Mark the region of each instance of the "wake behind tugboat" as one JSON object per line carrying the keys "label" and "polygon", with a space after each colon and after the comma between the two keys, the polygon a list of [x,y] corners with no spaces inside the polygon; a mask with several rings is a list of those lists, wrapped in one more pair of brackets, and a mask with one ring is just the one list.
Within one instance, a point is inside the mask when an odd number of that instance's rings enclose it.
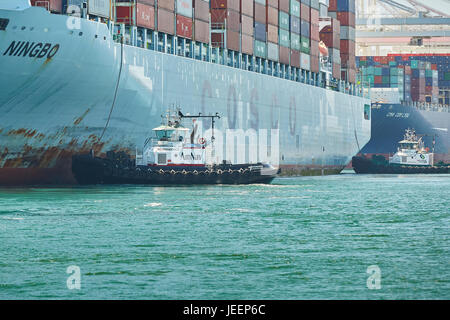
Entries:
{"label": "wake behind tugboat", "polygon": [[[353,157],[351,162],[356,173],[361,174],[435,174],[450,173],[450,165],[443,163],[434,164],[434,152],[429,152],[429,149],[425,147],[423,140],[423,135],[417,135],[414,129],[407,129],[403,140],[399,142],[399,147],[397,152],[388,161],[382,156],[373,155],[371,159],[361,156]],[[435,142],[433,140],[433,150]]]}
{"label": "wake behind tugboat", "polygon": [[[224,161],[219,164],[207,164],[206,157],[207,147],[214,153],[214,126],[215,118],[220,118],[217,114],[213,116],[195,116],[183,115],[179,110],[175,114],[168,112],[165,124],[153,129],[156,135],[156,139],[148,139],[140,156],[136,151],[136,160],[132,159],[123,152],[108,152],[106,158],[96,157],[92,154],[84,155],[73,155],[72,160],[72,171],[78,183],[83,185],[94,184],[149,184],[166,185],[170,184],[179,185],[206,184],[239,184],[270,183],[276,176],[279,170],[268,164],[263,163],[249,164],[231,164]],[[193,129],[189,139],[188,134],[191,130],[181,125],[182,118],[211,118],[212,124],[212,135],[209,142],[204,138],[199,138],[198,142],[194,142],[195,129]]]}

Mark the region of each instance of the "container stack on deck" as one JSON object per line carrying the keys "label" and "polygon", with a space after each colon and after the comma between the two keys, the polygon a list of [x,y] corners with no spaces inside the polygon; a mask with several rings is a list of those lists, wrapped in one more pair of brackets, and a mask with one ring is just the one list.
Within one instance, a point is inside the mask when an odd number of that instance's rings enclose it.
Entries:
{"label": "container stack on deck", "polygon": [[439,80],[446,71],[442,71],[447,67],[442,64],[431,63],[430,61],[439,62],[447,60],[446,58],[450,58],[450,55],[435,56],[405,55],[391,55],[387,56],[365,56],[356,58],[356,63],[360,73],[363,84],[368,85],[373,88],[383,88],[398,89],[400,100],[407,102],[420,102],[448,104],[449,101],[440,95],[440,88],[445,89],[446,81],[439,82]]}
{"label": "container stack on deck", "polygon": [[319,30],[319,0],[311,0],[310,13],[310,45],[311,49],[310,51],[311,61],[310,65],[311,67],[311,71],[317,73],[320,71],[319,66],[319,60],[320,56],[319,49],[319,43],[320,39]]}
{"label": "container stack on deck", "polygon": [[320,29],[320,40],[328,47],[329,55],[329,60],[332,64],[332,73],[333,77],[337,79],[341,79],[341,66],[340,43],[340,23],[337,19],[329,17],[319,17]]}
{"label": "container stack on deck", "polygon": [[267,57],[267,43],[266,45],[267,37],[267,19],[266,0],[254,0],[254,39],[255,37],[254,46],[254,54],[256,57],[265,58]]}
{"label": "container stack on deck", "polygon": [[[257,67],[253,70],[278,70],[283,76],[298,79],[307,79],[322,71],[321,57],[326,51],[318,49],[322,40],[328,48],[332,74],[335,79],[345,79],[354,84],[354,48],[355,0],[157,0],[116,0],[114,8],[110,11],[111,0],[48,0],[47,9],[56,13],[64,12],[69,4],[75,3],[81,8],[83,3],[87,1],[87,14],[94,17],[102,17],[103,22],[114,17],[120,34],[123,30],[126,43],[172,53],[190,55],[192,49],[195,57],[207,58],[208,51],[200,49],[204,44],[209,44],[213,47],[231,50],[231,61],[242,58],[247,69],[250,64]],[[99,14],[95,9],[109,7]],[[32,0],[32,5],[40,5],[40,1]],[[304,73],[300,70],[314,72],[314,74]]]}
{"label": "container stack on deck", "polygon": [[[306,51],[303,44],[303,34],[307,32],[302,24],[302,21],[300,17],[301,13],[301,5],[299,1],[295,0],[291,0],[289,12],[290,16],[290,44],[291,48],[290,53],[290,65],[299,68],[300,66],[300,51]],[[305,61],[305,66],[303,67],[305,70],[309,70],[309,61]],[[305,47],[307,42],[307,49],[309,52],[309,38],[305,45]]]}
{"label": "container stack on deck", "polygon": [[193,0],[194,14],[194,40],[204,43],[210,43],[209,21],[210,13],[210,8],[209,0],[205,1],[206,0]]}
{"label": "container stack on deck", "polygon": [[355,0],[330,0],[329,4],[328,15],[340,21],[340,51],[342,72],[342,79],[346,80],[351,83],[356,83],[356,73],[355,54],[356,50],[355,33],[355,25],[356,21],[355,16]]}
{"label": "container stack on deck", "polygon": [[272,61],[279,62],[279,48],[278,43],[279,39],[278,30],[279,21],[278,6],[278,0],[267,0],[266,7],[266,14],[267,36],[267,58]]}
{"label": "container stack on deck", "polygon": [[223,34],[215,33],[211,35],[211,42],[213,46],[218,47],[226,48],[231,50],[238,51],[240,50],[240,0],[210,0],[211,23],[213,28],[218,28],[223,27],[227,32]]}
{"label": "container stack on deck", "polygon": [[279,61],[284,64],[289,64],[290,62],[290,18],[289,11],[290,7],[289,4],[289,0],[280,0],[279,3]]}

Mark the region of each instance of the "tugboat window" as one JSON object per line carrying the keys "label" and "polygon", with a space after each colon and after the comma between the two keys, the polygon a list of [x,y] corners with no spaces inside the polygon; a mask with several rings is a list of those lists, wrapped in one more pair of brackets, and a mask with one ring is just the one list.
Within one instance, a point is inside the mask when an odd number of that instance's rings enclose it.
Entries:
{"label": "tugboat window", "polygon": [[0,18],[0,30],[6,30],[6,28],[9,23],[9,19],[6,19]]}

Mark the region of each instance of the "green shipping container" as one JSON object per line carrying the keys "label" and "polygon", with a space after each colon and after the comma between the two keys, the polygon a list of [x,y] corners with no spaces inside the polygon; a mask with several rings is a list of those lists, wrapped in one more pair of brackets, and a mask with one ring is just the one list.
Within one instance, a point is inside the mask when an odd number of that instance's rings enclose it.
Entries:
{"label": "green shipping container", "polygon": [[284,47],[290,47],[290,35],[289,31],[281,29],[279,29],[279,44]]}
{"label": "green shipping container", "polygon": [[450,72],[446,72],[444,75],[444,80],[448,81],[449,79],[450,81]]}
{"label": "green shipping container", "polygon": [[382,79],[382,83],[384,84],[388,84],[390,81],[390,77],[388,76],[383,76]]}
{"label": "green shipping container", "polygon": [[419,68],[419,61],[415,60],[412,60],[411,63],[411,68],[415,69]]}
{"label": "green shipping container", "polygon": [[279,11],[279,27],[285,30],[289,30],[290,26],[290,21],[289,14],[282,11]]}
{"label": "green shipping container", "polygon": [[267,52],[267,47],[265,42],[260,42],[262,41],[255,40],[254,46],[254,50],[255,56],[262,58],[266,58]]}
{"label": "green shipping container", "polygon": [[432,71],[434,70],[428,70],[428,69],[424,72],[426,73],[426,77],[433,77],[433,72]]}
{"label": "green shipping container", "polygon": [[300,2],[297,0],[290,0],[290,13],[291,15],[296,17],[300,17]]}
{"label": "green shipping container", "polygon": [[396,75],[394,76],[398,75],[398,70],[400,69],[396,68],[391,68],[390,70],[390,74],[391,76]]}
{"label": "green shipping container", "polygon": [[300,40],[300,35],[293,33],[290,34],[291,39],[290,44],[291,44],[291,48],[295,50],[300,51],[301,47]]}
{"label": "green shipping container", "polygon": [[381,76],[382,74],[382,69],[380,68],[374,68],[374,75],[377,76]]}
{"label": "green shipping container", "polygon": [[310,52],[310,39],[306,37],[301,37],[301,52],[309,54]]}

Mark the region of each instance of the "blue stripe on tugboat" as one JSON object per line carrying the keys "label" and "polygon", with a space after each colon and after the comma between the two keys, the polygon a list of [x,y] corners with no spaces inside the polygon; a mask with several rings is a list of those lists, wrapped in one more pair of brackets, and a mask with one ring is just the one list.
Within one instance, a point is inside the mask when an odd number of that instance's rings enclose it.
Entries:
{"label": "blue stripe on tugboat", "polygon": [[[199,139],[198,144],[194,143],[195,128],[188,138],[188,134],[191,130],[182,126],[181,122],[183,118],[211,118],[213,130],[215,118],[220,118],[217,114],[213,116],[184,116],[179,110],[177,114],[168,113],[165,124],[153,129],[156,135],[156,139],[148,139],[140,156],[136,151],[136,159],[131,159],[125,152],[108,152],[105,158],[95,157],[92,153],[87,155],[73,155],[72,160],[72,171],[78,183],[83,185],[96,184],[152,184],[165,185],[170,184],[181,185],[204,184],[239,184],[270,183],[280,171],[276,168],[267,163],[248,164],[231,164],[224,161],[219,164],[206,164],[206,152],[207,146],[214,150],[214,134],[208,143],[204,138]],[[184,154],[188,149],[189,154]]]}
{"label": "blue stripe on tugboat", "polygon": [[425,147],[423,140],[424,135],[416,135],[415,129],[407,129],[403,140],[399,142],[398,150],[393,157],[390,157],[388,162],[384,156],[373,155],[371,159],[362,156],[353,157],[352,162],[353,167],[356,173],[361,174],[427,174],[450,173],[450,165],[442,163],[434,164],[434,155],[435,137],[433,140],[433,152],[429,152],[429,149]]}

